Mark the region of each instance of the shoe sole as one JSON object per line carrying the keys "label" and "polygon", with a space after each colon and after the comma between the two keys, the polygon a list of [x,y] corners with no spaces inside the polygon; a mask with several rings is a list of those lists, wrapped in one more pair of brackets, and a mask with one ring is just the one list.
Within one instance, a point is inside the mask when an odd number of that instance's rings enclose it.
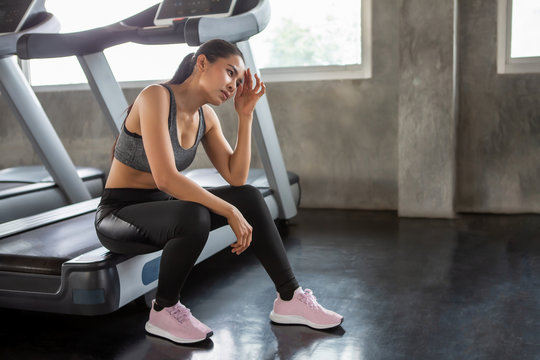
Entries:
{"label": "shoe sole", "polygon": [[145,329],[149,334],[153,335],[167,339],[176,343],[185,344],[194,343],[202,341],[207,339],[213,335],[213,332],[209,332],[205,337],[198,339],[188,339],[180,338],[176,337],[168,332],[151,324],[148,321],[145,325]]}
{"label": "shoe sole", "polygon": [[277,314],[272,310],[269,317],[272,321],[279,324],[300,325],[305,325],[318,330],[332,328],[338,326],[343,323],[343,317],[340,322],[335,324],[316,324],[301,316],[295,315],[283,315]]}

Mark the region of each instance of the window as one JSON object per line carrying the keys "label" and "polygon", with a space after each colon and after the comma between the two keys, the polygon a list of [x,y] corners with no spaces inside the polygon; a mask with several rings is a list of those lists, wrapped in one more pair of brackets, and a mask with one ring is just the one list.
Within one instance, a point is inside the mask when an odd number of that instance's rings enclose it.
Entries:
{"label": "window", "polygon": [[[370,35],[371,0],[271,0],[272,18],[266,29],[249,40],[258,66],[262,71],[265,81],[315,80],[326,79],[371,77]],[[104,52],[118,81],[152,81],[169,79],[174,73],[182,58],[195,49],[184,44],[162,45],[144,45],[128,43],[109,48]],[[119,1],[103,0],[81,1],[47,0],[46,6],[49,11],[55,14],[62,24],[62,32],[74,32],[110,24],[150,7],[160,1],[154,0],[141,0]],[[29,77],[33,86],[86,83],[86,79],[75,57],[29,60]],[[86,14],[83,18],[73,14]]]}
{"label": "window", "polygon": [[498,57],[497,61],[498,73],[525,73],[540,72],[540,2],[537,0],[499,0],[498,7]]}
{"label": "window", "polygon": [[371,50],[370,46],[371,0],[272,0],[272,19],[265,30],[251,39],[251,44],[258,67],[262,68],[262,72],[266,81],[316,80],[342,78],[358,78],[371,76]]}

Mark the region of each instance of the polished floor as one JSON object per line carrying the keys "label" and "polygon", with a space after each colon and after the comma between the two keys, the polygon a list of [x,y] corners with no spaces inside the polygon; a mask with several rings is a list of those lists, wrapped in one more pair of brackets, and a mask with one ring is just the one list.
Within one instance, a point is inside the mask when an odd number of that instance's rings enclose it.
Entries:
{"label": "polished floor", "polygon": [[456,220],[400,219],[393,212],[336,211],[303,209],[284,232],[284,242],[298,279],[303,287],[312,289],[320,303],[346,316],[342,326],[330,331],[316,331],[303,326],[282,326],[273,324],[267,319],[275,295],[271,282],[252,254],[237,256],[224,251],[203,262],[194,269],[184,290],[183,301],[197,317],[214,329],[214,337],[196,346],[180,346],[145,334],[144,327],[148,312],[142,303],[133,302],[113,314],[94,317],[71,316],[0,309],[0,359],[311,359],[345,359],[540,359],[540,215],[503,216],[487,215],[462,215]]}

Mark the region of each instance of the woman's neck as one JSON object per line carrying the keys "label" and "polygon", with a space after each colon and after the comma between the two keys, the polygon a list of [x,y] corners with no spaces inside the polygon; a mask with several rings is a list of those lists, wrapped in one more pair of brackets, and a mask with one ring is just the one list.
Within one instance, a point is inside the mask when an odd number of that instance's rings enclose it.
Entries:
{"label": "woman's neck", "polygon": [[201,106],[203,106],[206,102],[202,94],[198,89],[195,79],[192,78],[194,77],[190,77],[183,82],[183,83],[175,85],[176,84],[172,84],[173,93],[175,94],[175,99],[180,112],[188,114],[195,114]]}

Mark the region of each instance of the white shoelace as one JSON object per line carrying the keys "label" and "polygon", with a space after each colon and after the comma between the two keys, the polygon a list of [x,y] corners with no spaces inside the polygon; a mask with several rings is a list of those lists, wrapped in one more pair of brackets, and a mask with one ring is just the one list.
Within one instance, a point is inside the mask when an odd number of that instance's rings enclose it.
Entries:
{"label": "white shoelace", "polygon": [[316,308],[320,307],[320,303],[319,305],[316,299],[316,298],[313,294],[312,290],[308,289],[305,289],[303,294],[299,292],[299,300],[307,305],[311,308]]}
{"label": "white shoelace", "polygon": [[189,309],[182,305],[178,303],[176,305],[170,308],[166,308],[167,311],[180,323],[184,322],[186,319],[190,317],[191,313]]}

